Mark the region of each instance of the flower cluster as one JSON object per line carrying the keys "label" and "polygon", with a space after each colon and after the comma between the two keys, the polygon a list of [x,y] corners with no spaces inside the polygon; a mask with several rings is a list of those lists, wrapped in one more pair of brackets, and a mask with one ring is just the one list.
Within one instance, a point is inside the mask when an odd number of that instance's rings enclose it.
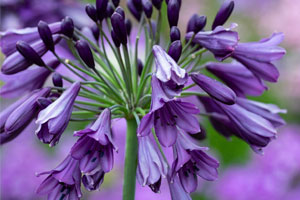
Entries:
{"label": "flower cluster", "polygon": [[[262,94],[267,88],[265,81],[276,82],[280,74],[272,62],[279,59],[285,54],[285,50],[277,45],[283,40],[283,33],[275,33],[271,37],[258,42],[240,43],[238,33],[233,30],[237,25],[233,23],[229,29],[223,27],[234,9],[234,1],[226,0],[216,15],[210,31],[206,26],[206,17],[195,14],[189,20],[185,37],[181,39],[181,31],[177,28],[182,0],[128,0],[127,5],[130,12],[139,23],[139,28],[132,32],[133,27],[123,8],[119,6],[120,1],[97,0],[95,5],[87,5],[85,10],[87,15],[93,22],[93,26],[80,30],[74,24],[72,18],[66,16],[62,21],[49,24],[41,20],[36,27],[2,33],[1,42],[2,51],[6,57],[0,70],[7,81],[1,90],[1,95],[8,98],[21,96],[25,93],[29,93],[7,108],[1,114],[1,144],[11,141],[21,133],[33,119],[38,126],[35,132],[40,141],[53,147],[57,144],[70,121],[87,121],[91,123],[83,130],[73,133],[79,138],[64,161],[53,170],[39,174],[49,174],[37,190],[38,194],[47,195],[49,199],[78,199],[82,197],[81,182],[88,191],[99,189],[104,179],[105,174],[113,169],[114,153],[117,149],[111,129],[111,119],[124,117],[127,121],[127,134],[124,172],[123,199],[134,199],[136,178],[142,186],[148,185],[153,192],[159,192],[162,179],[167,178],[172,199],[177,200],[191,199],[189,194],[197,190],[198,176],[209,181],[217,180],[219,162],[207,153],[208,148],[200,146],[193,136],[205,133],[199,123],[199,116],[207,116],[215,128],[226,137],[234,135],[247,142],[255,152],[260,153],[276,136],[276,128],[284,124],[283,119],[278,114],[286,111],[272,105],[246,99],[248,95],[257,96]],[[167,17],[170,27],[170,33],[166,48],[161,45],[162,18]],[[186,102],[183,98],[196,95],[206,110],[201,110],[191,102]],[[216,62],[200,63],[205,52],[213,53]],[[163,148],[173,148],[173,158],[166,158]],[[48,76],[52,76],[52,85],[43,87]],[[141,42],[145,43],[143,59],[139,46]],[[162,15],[163,3],[167,11],[167,16]],[[60,52],[62,48],[68,51],[70,57]],[[151,20],[152,16],[157,16],[157,21]],[[135,43],[130,40],[135,33]],[[145,42],[139,39],[145,34]],[[199,91],[189,91],[190,87]],[[232,59],[231,63],[222,61]],[[212,78],[211,74],[219,79]]]}

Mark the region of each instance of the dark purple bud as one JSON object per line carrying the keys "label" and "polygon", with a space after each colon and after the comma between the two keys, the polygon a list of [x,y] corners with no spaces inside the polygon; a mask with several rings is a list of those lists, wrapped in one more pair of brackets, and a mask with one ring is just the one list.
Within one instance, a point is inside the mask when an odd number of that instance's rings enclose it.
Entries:
{"label": "dark purple bud", "polygon": [[226,0],[222,5],[215,18],[212,26],[212,30],[213,30],[218,26],[222,26],[227,21],[231,14],[234,8],[234,1],[232,0]]}
{"label": "dark purple bud", "polygon": [[134,4],[138,11],[142,11],[143,7],[142,2],[142,0],[132,0],[133,4]]}
{"label": "dark purple bud", "polygon": [[202,89],[213,98],[225,104],[231,105],[236,103],[236,95],[234,91],[225,85],[209,77],[199,73],[193,73],[191,76],[192,80]]}
{"label": "dark purple bud", "polygon": [[206,23],[206,16],[199,16],[196,14],[194,14],[190,19],[188,23],[187,29],[187,33],[190,32],[198,33],[200,31],[205,27]]}
{"label": "dark purple bud", "polygon": [[41,97],[37,99],[37,102],[40,109],[44,109],[49,106],[52,102],[50,99],[43,97]]}
{"label": "dark purple bud", "polygon": [[123,18],[124,20],[125,18],[125,13],[122,7],[118,6],[120,7],[116,8],[115,12],[119,13]]}
{"label": "dark purple bud", "polygon": [[123,45],[126,45],[127,43],[127,34],[126,29],[125,22],[124,18],[118,13],[116,12],[112,15],[111,20],[112,26],[115,34],[119,40]]}
{"label": "dark purple bud", "polygon": [[143,0],[143,9],[147,18],[151,18],[153,10],[152,7],[152,3],[148,0]]}
{"label": "dark purple bud", "polygon": [[16,45],[16,48],[21,55],[26,59],[31,62],[39,66],[45,66],[45,64],[44,62],[35,50],[27,43],[23,41],[18,41]]}
{"label": "dark purple bud", "polygon": [[86,65],[90,68],[95,68],[95,65],[93,55],[91,50],[87,42],[83,40],[78,40],[80,41],[77,41],[75,46],[79,54],[79,55]]}
{"label": "dark purple bud", "polygon": [[97,12],[96,8],[92,5],[91,4],[87,4],[85,8],[85,10],[88,16],[95,22],[97,22],[98,19]]}
{"label": "dark purple bud", "polygon": [[111,17],[114,12],[114,8],[112,3],[110,2],[109,1],[107,6],[106,13],[106,17],[109,18]]}
{"label": "dark purple bud", "polygon": [[113,3],[115,7],[119,6],[120,0],[112,0]]}
{"label": "dark purple bud", "polygon": [[105,17],[106,15],[107,3],[108,5],[108,0],[96,0],[96,8],[98,16],[98,18],[101,22]]}
{"label": "dark purple bud", "polygon": [[40,21],[38,24],[38,30],[40,37],[44,43],[47,48],[52,51],[54,51],[54,41],[53,43],[52,33],[47,23],[43,21]]}
{"label": "dark purple bud", "polygon": [[138,75],[141,76],[143,68],[144,68],[144,66],[141,60],[139,58],[138,60]]}
{"label": "dark purple bud", "polygon": [[95,23],[91,28],[91,30],[95,39],[98,41],[99,40],[100,32],[98,27]]}
{"label": "dark purple bud", "polygon": [[52,76],[52,81],[54,86],[59,87],[63,87],[63,83],[62,76],[58,73],[54,73]]}
{"label": "dark purple bud", "polygon": [[171,43],[168,53],[176,62],[178,61],[181,55],[182,51],[182,45],[180,40],[176,40],[178,41],[173,41],[175,42]]}
{"label": "dark purple bud", "polygon": [[141,11],[138,10],[135,6],[133,2],[133,0],[128,0],[127,3],[128,8],[131,13],[136,19],[138,21],[140,20],[141,16]]}
{"label": "dark purple bud", "polygon": [[[177,0],[179,4],[180,8],[181,6],[182,1],[181,0]],[[168,5],[169,4],[169,0],[166,0],[166,4]]]}
{"label": "dark purple bud", "polygon": [[111,34],[111,36],[113,41],[115,45],[115,46],[119,48],[120,46],[120,42],[114,31],[112,29]]}
{"label": "dark purple bud", "polygon": [[169,25],[170,27],[175,26],[177,26],[179,17],[180,8],[180,4],[178,0],[169,0],[168,7],[167,5],[167,10]]}
{"label": "dark purple bud", "polygon": [[180,40],[181,36],[180,30],[175,26],[173,26],[170,31],[170,36],[171,42],[173,42],[177,40]]}
{"label": "dark purple bud", "polygon": [[66,17],[62,20],[61,29],[61,33],[65,35],[70,38],[73,38],[74,29],[74,25],[73,20],[69,17],[68,16]]}
{"label": "dark purple bud", "polygon": [[161,7],[163,0],[152,0],[152,4],[159,10],[161,9]]}
{"label": "dark purple bud", "polygon": [[132,28],[132,24],[130,19],[125,19],[125,24],[128,37],[129,35],[130,37],[130,35]]}

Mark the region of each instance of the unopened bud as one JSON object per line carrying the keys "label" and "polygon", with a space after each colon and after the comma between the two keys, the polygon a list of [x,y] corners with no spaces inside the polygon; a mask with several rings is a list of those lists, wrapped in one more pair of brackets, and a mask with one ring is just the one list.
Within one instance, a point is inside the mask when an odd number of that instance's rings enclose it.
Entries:
{"label": "unopened bud", "polygon": [[75,46],[77,50],[79,55],[85,64],[90,68],[95,68],[95,65],[93,55],[89,46],[87,42],[83,40],[79,40],[77,41]]}
{"label": "unopened bud", "polygon": [[177,40],[180,40],[181,36],[180,31],[176,26],[173,26],[170,31],[170,36],[171,42],[173,42]]}
{"label": "unopened bud", "polygon": [[45,64],[44,62],[35,50],[27,43],[23,41],[18,41],[16,44],[16,48],[21,55],[26,59],[31,62],[39,66],[45,66]]}
{"label": "unopened bud", "polygon": [[47,48],[52,51],[54,51],[54,41],[53,43],[52,33],[47,23],[43,21],[40,21],[38,24],[38,30],[40,37],[44,43]]}
{"label": "unopened bud", "polygon": [[74,29],[74,25],[73,20],[69,17],[68,16],[66,17],[62,20],[61,29],[62,34],[63,34],[70,38],[73,38]]}
{"label": "unopened bud", "polygon": [[88,16],[95,22],[97,22],[98,19],[97,12],[96,8],[92,5],[88,4],[87,6],[86,4],[85,10]]}
{"label": "unopened bud", "polygon": [[222,5],[215,18],[212,27],[212,29],[214,29],[218,26],[222,26],[227,21],[231,14],[234,8],[234,1],[232,0],[226,0]]}
{"label": "unopened bud", "polygon": [[173,41],[175,42],[171,43],[168,53],[176,62],[178,61],[181,55],[182,51],[182,45],[180,40],[176,40],[178,41]]}

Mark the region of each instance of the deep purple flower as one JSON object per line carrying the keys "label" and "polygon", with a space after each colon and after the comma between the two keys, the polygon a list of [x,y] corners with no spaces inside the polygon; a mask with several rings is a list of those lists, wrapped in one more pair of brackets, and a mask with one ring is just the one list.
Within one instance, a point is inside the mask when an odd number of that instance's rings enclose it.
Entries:
{"label": "deep purple flower", "polygon": [[40,37],[44,43],[47,48],[51,51],[54,51],[54,44],[52,36],[52,33],[47,23],[43,21],[40,21],[38,24],[38,30]]}
{"label": "deep purple flower", "polygon": [[277,69],[271,62],[277,60],[281,59],[286,52],[282,47],[276,46],[283,40],[284,36],[283,33],[274,33],[270,38],[266,38],[259,41],[260,42],[239,43],[236,47],[232,55],[232,57],[237,60],[245,66],[256,75],[261,78],[267,81],[272,82],[276,82],[279,76],[279,73]]}
{"label": "deep purple flower", "polygon": [[114,32],[118,38],[120,42],[124,45],[128,44],[127,43],[127,34],[125,22],[124,16],[123,18],[119,13],[116,12],[112,15],[111,20],[111,21]]}
{"label": "deep purple flower", "polygon": [[164,160],[153,138],[151,138],[151,135],[146,136],[137,138],[139,143],[138,158],[137,179],[142,186],[148,185],[154,192],[159,192],[161,178],[165,178],[167,176],[168,170],[168,166],[166,162]]}
{"label": "deep purple flower", "polygon": [[236,94],[228,87],[220,82],[217,81],[205,75],[198,73],[193,73],[191,76],[193,81],[201,88],[210,95],[210,96],[223,103],[231,105],[235,103],[236,99]]}
{"label": "deep purple flower", "polygon": [[[215,29],[212,31],[208,31],[204,32],[201,31],[196,34],[194,40],[193,38],[193,42],[202,46],[212,52],[218,60],[222,61],[231,55],[235,49],[238,43],[239,37],[238,38],[238,33],[230,30],[236,26],[234,25],[229,29],[224,29],[224,28],[220,26]],[[186,34],[186,40],[187,40],[191,39],[194,34],[195,33],[191,32]]]}
{"label": "deep purple flower", "polygon": [[178,136],[175,146],[176,150],[176,157],[172,167],[173,172],[172,173],[174,177],[178,173],[181,184],[185,191],[188,193],[195,192],[198,183],[196,174],[206,180],[211,181],[216,180],[218,175],[217,169],[219,165],[218,161],[211,157],[207,155],[204,151],[209,149],[205,147],[200,147],[193,143],[191,139],[187,134],[180,130]]}
{"label": "deep purple flower", "polygon": [[261,80],[261,79],[254,75],[254,74],[241,64],[236,62],[230,63],[211,63],[213,62],[206,64],[206,68],[212,73],[226,83],[230,88],[234,90],[237,95],[240,96],[245,97],[246,95],[250,95],[257,96],[262,94],[267,88],[267,87]]}
{"label": "deep purple flower", "polygon": [[76,131],[74,135],[80,137],[76,143],[72,148],[71,152],[71,156],[75,159],[80,160],[80,168],[83,173],[89,174],[93,174],[97,171],[102,170],[106,173],[112,170],[114,158],[113,153],[113,149],[118,150],[114,143],[112,134],[111,129],[111,114],[109,109],[105,109],[91,127],[80,131]]}
{"label": "deep purple flower", "polygon": [[[39,30],[35,27],[36,28],[29,28],[13,30],[9,30],[5,32],[1,32],[0,35],[1,35],[0,44],[2,52],[3,53],[7,56],[11,55],[12,54],[16,51],[16,45],[17,41],[21,40],[31,44],[35,42],[40,39],[38,31]],[[56,34],[60,32],[61,26],[61,22],[56,22],[48,25],[50,29],[52,34]]]}
{"label": "deep purple flower", "polygon": [[179,18],[179,15],[181,4],[179,0],[169,0],[167,7],[167,12],[170,29],[173,26],[177,26]]}
{"label": "deep purple flower", "polygon": [[188,33],[191,32],[197,33],[203,29],[205,27],[207,19],[206,20],[206,16],[198,16],[197,14],[193,14],[188,23],[187,30],[186,32]]}
{"label": "deep purple flower", "polygon": [[58,166],[52,170],[47,172],[39,173],[38,176],[46,174],[50,174],[41,184],[37,190],[37,194],[42,195],[48,195],[48,199],[66,199],[79,200],[82,195],[80,190],[81,180],[81,173],[79,167],[79,162],[71,157],[72,156],[67,156],[65,160]]}
{"label": "deep purple flower", "polygon": [[108,0],[96,0],[96,6],[98,17],[99,20],[101,21],[105,18],[106,14],[106,10],[108,2]]}
{"label": "deep purple flower", "polygon": [[70,116],[71,118],[73,104],[79,92],[80,88],[80,82],[75,82],[55,101],[46,108],[40,112],[36,121],[36,124],[38,124],[38,129],[37,127],[36,133],[38,137],[41,141],[45,143],[50,144],[50,146],[54,146],[59,140],[61,135],[66,128],[69,122]]}
{"label": "deep purple flower", "polygon": [[80,57],[86,65],[90,68],[95,68],[95,64],[93,55],[91,50],[88,44],[85,40],[78,40],[75,45],[75,47]]}
{"label": "deep purple flower", "polygon": [[183,102],[179,99],[171,99],[166,95],[161,85],[162,84],[154,75],[152,78],[152,99],[150,112],[143,117],[140,124],[138,128],[138,135],[145,136],[149,134],[153,126],[160,142],[163,146],[168,147],[172,145],[176,142],[178,127],[192,134],[200,132],[200,127],[197,118],[192,114],[198,114],[199,112],[198,108],[194,105],[187,102]]}
{"label": "deep purple flower", "polygon": [[91,4],[87,4],[85,8],[85,10],[88,16],[95,22],[97,22],[98,18],[97,12],[96,8],[92,5]]}
{"label": "deep purple flower", "polygon": [[[24,100],[22,104],[21,104],[13,110],[12,109],[10,114],[7,118],[5,122],[4,129],[4,133],[2,133],[8,135],[5,139],[5,141],[1,139],[1,143],[7,142],[13,139],[19,135],[27,126],[33,119],[37,114],[39,110],[39,105],[38,107],[37,99],[41,97],[45,97],[50,93],[50,89],[49,88],[45,88],[40,90],[39,90],[32,92],[32,94],[27,98],[29,99]],[[15,105],[14,105],[10,108],[14,108]],[[4,118],[5,120],[5,115]]]}
{"label": "deep purple flower", "polygon": [[172,182],[170,178],[168,178],[168,182],[171,196],[172,200],[192,200],[192,199],[189,194],[185,191],[181,184],[178,176],[175,176],[172,180]]}
{"label": "deep purple flower", "polygon": [[173,42],[177,40],[180,40],[181,36],[181,34],[179,28],[175,26],[173,26],[170,31],[170,36],[171,42]]}
{"label": "deep purple flower", "polygon": [[212,26],[212,30],[213,30],[218,26],[222,26],[227,21],[231,14],[234,8],[234,1],[232,0],[225,0],[225,1],[222,5],[215,18]]}
{"label": "deep purple flower", "polygon": [[[7,57],[6,58],[4,61],[1,69],[2,73],[7,74],[14,74],[18,72],[22,71],[26,69],[31,65],[32,65],[32,62],[25,58],[17,51]],[[47,51],[48,50],[44,43],[40,40],[31,45],[31,46],[37,53],[40,56],[44,55]],[[55,43],[59,42],[60,38],[58,35],[53,35],[54,43]]]}
{"label": "deep purple flower", "polygon": [[182,45],[180,40],[179,40],[172,42],[169,48],[168,54],[172,57],[175,62],[177,62],[179,59],[181,55],[182,51]]}
{"label": "deep purple flower", "polygon": [[[19,96],[29,91],[32,91],[36,89],[40,89],[44,84],[51,72],[47,69],[42,67],[34,66],[32,67],[31,67],[26,70],[20,72],[13,75],[2,75],[1,79],[5,82],[5,85],[1,87],[0,93],[1,97],[8,98],[14,98]],[[49,62],[48,61],[47,65],[54,69],[60,64],[57,60],[53,60]]]}
{"label": "deep purple flower", "polygon": [[258,115],[264,118],[270,122],[272,123],[272,124],[275,128],[285,125],[285,121],[280,117],[279,113],[286,113],[288,112],[284,109],[281,109],[277,106],[273,104],[267,104],[256,101],[246,99],[242,98],[237,98],[237,104],[242,107],[249,111]]}

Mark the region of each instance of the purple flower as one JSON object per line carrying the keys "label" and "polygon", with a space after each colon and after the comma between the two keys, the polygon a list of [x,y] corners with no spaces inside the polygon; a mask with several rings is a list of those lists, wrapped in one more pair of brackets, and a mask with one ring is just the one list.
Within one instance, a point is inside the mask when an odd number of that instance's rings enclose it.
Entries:
{"label": "purple flower", "polygon": [[285,125],[285,121],[280,117],[279,113],[286,113],[288,112],[284,109],[281,109],[277,106],[273,104],[267,104],[256,101],[241,98],[237,98],[237,104],[242,107],[249,111],[258,115],[264,118],[270,122],[272,123],[272,124],[275,128]]}
{"label": "purple flower", "polygon": [[65,160],[58,166],[54,169],[48,172],[39,173],[38,176],[46,174],[50,174],[41,184],[37,190],[37,193],[41,195],[48,195],[48,199],[70,199],[79,200],[82,195],[80,190],[81,180],[81,175],[79,167],[79,162],[71,157],[72,156],[67,156]]}
{"label": "purple flower", "polygon": [[[5,32],[1,32],[0,34],[1,38],[0,41],[0,45],[2,52],[3,53],[7,56],[11,55],[12,54],[16,51],[16,45],[17,41],[21,40],[31,44],[35,42],[40,39],[39,32],[38,34],[38,30],[35,26],[35,28],[29,28],[19,29],[9,30]],[[52,34],[56,34],[60,32],[60,30],[61,22],[56,22],[48,25],[50,29]]]}
{"label": "purple flower", "polygon": [[175,176],[173,180],[171,181],[169,178],[168,181],[169,187],[172,200],[192,200],[192,199],[188,193],[186,192],[182,186],[182,184],[180,184],[178,176]]}
{"label": "purple flower", "polygon": [[46,108],[40,112],[36,121],[36,124],[38,124],[38,129],[37,127],[36,133],[38,137],[41,141],[45,143],[50,144],[50,146],[54,146],[58,142],[61,135],[66,128],[69,122],[70,116],[71,118],[73,104],[79,92],[80,88],[80,83],[75,81],[72,86],[65,91],[56,101],[51,104]]}
{"label": "purple flower", "polygon": [[168,170],[168,166],[166,162],[164,160],[153,138],[150,137],[151,135],[147,136],[141,137],[138,138],[139,143],[138,158],[137,181],[138,180],[140,184],[144,186],[147,185],[155,192],[159,192],[160,185],[161,181],[161,178],[165,178],[167,176]]}
{"label": "purple flower", "polygon": [[[0,93],[1,97],[8,98],[14,98],[19,96],[29,91],[33,91],[33,90],[41,88],[44,84],[51,72],[47,69],[42,67],[34,66],[29,68],[28,69],[12,75],[1,75],[1,79],[5,81],[5,85],[1,87]],[[53,60],[46,64],[54,69],[60,64],[57,60]]]}
{"label": "purple flower", "polygon": [[211,181],[216,180],[218,175],[217,169],[219,165],[218,161],[211,157],[207,155],[204,151],[209,149],[205,147],[200,147],[193,143],[191,139],[187,134],[180,130],[178,136],[175,146],[176,152],[176,157],[172,167],[172,173],[174,177],[178,171],[179,178],[182,186],[187,193],[195,192],[198,183],[196,174],[206,180]]}
{"label": "purple flower", "polygon": [[[198,32],[193,40],[193,42],[202,46],[212,52],[219,61],[221,61],[232,55],[232,54],[236,47],[238,43],[239,38],[237,32],[230,30],[236,26],[234,23],[230,29],[224,29],[224,28],[220,26],[216,28],[212,31],[208,31],[204,32],[205,31]],[[188,40],[192,38],[194,34],[195,33],[191,32],[186,34],[186,40]]]}
{"label": "purple flower", "polygon": [[206,64],[206,68],[212,73],[226,83],[230,88],[234,90],[237,95],[240,96],[244,97],[247,95],[259,96],[260,95],[267,89],[267,87],[261,80],[261,79],[254,75],[254,74],[241,64],[236,62],[230,63],[211,63],[213,62]]}
{"label": "purple flower", "polygon": [[[33,64],[32,63],[32,62],[27,59],[21,54],[17,51],[6,57],[6,59],[4,61],[1,69],[2,73],[7,74],[14,74],[18,72],[22,71],[26,69]],[[37,53],[40,56],[44,55],[47,51],[48,50],[43,41],[39,40],[31,45],[31,46]],[[54,35],[53,37],[54,43],[58,43],[60,39],[61,38],[57,35]]]}
{"label": "purple flower", "polygon": [[[71,155],[72,157],[80,162],[80,167],[81,171],[87,175],[86,181],[93,181],[86,184],[87,188],[91,190],[92,188],[97,189],[102,182],[103,176],[101,176],[101,173],[106,173],[112,170],[114,161],[113,149],[117,149],[114,143],[112,134],[111,129],[111,114],[109,109],[105,109],[91,127],[80,131],[76,131],[74,135],[81,136],[73,147],[72,146]],[[95,176],[99,178],[98,180],[95,180]]]}
{"label": "purple flower", "polygon": [[232,57],[236,59],[245,66],[256,75],[261,78],[267,81],[272,82],[276,82],[279,76],[279,73],[276,67],[270,62],[281,59],[284,54],[286,53],[285,49],[278,46],[277,45],[282,41],[284,37],[283,33],[275,33],[269,38],[265,38],[258,42],[240,43],[237,45],[232,55]]}
{"label": "purple flower", "polygon": [[15,108],[7,118],[4,128],[4,134],[8,137],[2,138],[1,139],[1,143],[4,143],[9,141],[13,139],[19,135],[27,126],[33,119],[36,115],[39,110],[39,105],[38,107],[37,99],[41,97],[45,97],[50,93],[50,89],[48,88],[43,88],[43,89],[36,91],[32,92],[32,93],[22,104]]}
{"label": "purple flower", "polygon": [[198,114],[199,112],[198,108],[194,105],[187,102],[183,102],[179,99],[169,99],[165,94],[161,85],[161,83],[154,75],[152,78],[152,99],[150,112],[143,117],[140,124],[138,128],[138,135],[145,136],[149,134],[153,126],[160,142],[163,146],[168,147],[174,144],[177,137],[178,127],[192,134],[200,132],[200,127],[197,118],[192,114]]}
{"label": "purple flower", "polygon": [[199,73],[193,73],[191,76],[193,81],[201,88],[210,95],[210,96],[223,103],[231,105],[235,103],[236,99],[236,95],[234,91],[233,91],[228,87],[220,82],[217,81],[209,77]]}

